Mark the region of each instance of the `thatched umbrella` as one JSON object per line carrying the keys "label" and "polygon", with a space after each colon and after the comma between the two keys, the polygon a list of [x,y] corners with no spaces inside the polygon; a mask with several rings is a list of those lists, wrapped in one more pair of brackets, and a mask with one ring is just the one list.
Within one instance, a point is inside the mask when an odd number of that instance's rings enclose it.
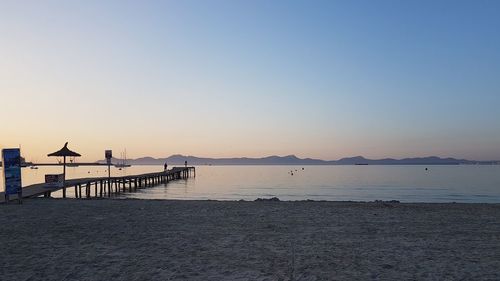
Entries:
{"label": "thatched umbrella", "polygon": [[63,157],[63,198],[67,197],[66,196],[65,176],[66,172],[66,157],[78,157],[82,156],[80,154],[70,150],[67,148],[68,142],[66,142],[63,148],[58,151],[48,154],[47,156],[51,157],[55,156],[56,157]]}

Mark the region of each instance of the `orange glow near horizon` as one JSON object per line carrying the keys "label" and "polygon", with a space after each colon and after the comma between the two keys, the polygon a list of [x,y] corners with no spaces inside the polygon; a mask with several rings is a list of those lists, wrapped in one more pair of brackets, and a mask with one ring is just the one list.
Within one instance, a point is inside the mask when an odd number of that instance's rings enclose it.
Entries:
{"label": "orange glow near horizon", "polygon": [[44,1],[8,1],[0,8],[0,55],[0,148],[22,146],[22,152],[29,162],[56,161],[45,156],[69,142],[69,147],[83,155],[79,161],[95,161],[103,158],[105,149],[112,149],[116,157],[126,148],[129,159],[147,156],[159,158],[177,154],[216,158],[225,157],[263,157],[273,155],[330,160],[361,155],[371,159],[437,156],[482,160],[500,160],[500,101],[498,77],[500,70],[497,4],[490,2],[480,5],[461,3],[477,17],[471,25],[457,7],[443,14],[449,4],[418,3],[419,9],[384,9],[380,3],[369,1],[360,6],[349,1],[326,1],[312,5],[302,1],[287,3],[285,11],[280,1],[140,1],[54,1],[49,5]]}

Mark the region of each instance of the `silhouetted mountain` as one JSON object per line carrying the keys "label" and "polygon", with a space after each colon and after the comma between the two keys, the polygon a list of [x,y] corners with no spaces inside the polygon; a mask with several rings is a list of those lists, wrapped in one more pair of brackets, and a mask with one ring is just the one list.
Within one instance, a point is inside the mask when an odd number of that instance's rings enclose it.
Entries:
{"label": "silhouetted mountain", "polygon": [[[33,163],[29,162],[26,162],[25,158],[21,156],[21,166],[31,165]],[[0,167],[3,167],[2,161],[1,160],[0,162]],[[1,159],[1,158],[0,156],[0,161]]]}
{"label": "silhouetted mountain", "polygon": [[369,160],[361,156],[355,156],[357,157],[343,158],[342,159],[335,161],[329,161],[331,162],[335,162],[335,164],[342,165],[347,165],[364,164],[368,164],[369,161],[373,161],[371,160]]}
{"label": "silhouetted mountain", "polygon": [[332,161],[336,164],[349,165],[361,164],[374,165],[448,165],[471,164],[495,164],[499,161],[473,161],[464,159],[446,158],[442,158],[434,156],[428,157],[409,158],[399,159],[393,159],[389,158],[373,160],[365,158],[361,156],[349,158],[344,158],[337,161]]}
{"label": "silhouetted mountain", "polygon": [[[475,161],[462,159],[448,158],[441,158],[436,156],[415,158],[393,159],[389,158],[381,159],[367,159],[361,156],[347,158],[343,158],[339,160],[328,161],[308,158],[303,159],[299,158],[294,155],[282,156],[270,156],[262,158],[250,158],[246,157],[236,158],[206,158],[191,156],[185,156],[176,154],[166,158],[143,157],[135,159],[128,159],[126,163],[134,165],[162,165],[167,162],[170,165],[183,165],[185,160],[190,165],[439,165],[480,164],[499,164],[500,161]],[[121,159],[113,158],[112,163],[118,163],[122,161]],[[105,163],[105,160],[100,160],[99,163]]]}

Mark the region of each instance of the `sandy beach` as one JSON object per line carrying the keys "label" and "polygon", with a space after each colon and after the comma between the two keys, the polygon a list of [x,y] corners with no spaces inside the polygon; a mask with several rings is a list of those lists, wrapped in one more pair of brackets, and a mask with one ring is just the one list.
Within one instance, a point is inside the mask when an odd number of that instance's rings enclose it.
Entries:
{"label": "sandy beach", "polygon": [[25,199],[24,205],[0,205],[0,238],[2,242],[0,253],[0,275],[2,280],[500,280],[500,204],[420,204],[325,202],[238,202],[194,201]]}

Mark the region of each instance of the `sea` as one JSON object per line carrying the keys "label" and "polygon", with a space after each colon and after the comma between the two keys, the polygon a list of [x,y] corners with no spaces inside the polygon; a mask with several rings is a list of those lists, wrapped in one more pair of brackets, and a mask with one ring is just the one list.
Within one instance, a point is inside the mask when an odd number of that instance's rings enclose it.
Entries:
{"label": "sea", "polygon": [[[383,166],[362,165],[358,166],[196,166],[196,176],[185,180],[174,181],[138,191],[134,193],[125,193],[115,198],[195,200],[251,200],[276,197],[282,200],[372,201],[379,200],[397,200],[401,202],[433,202],[500,203],[500,165],[456,165],[440,166],[400,165]],[[52,166],[42,166],[37,169],[23,168],[22,173],[23,186],[43,182],[45,174],[53,174],[62,173],[62,167]],[[107,176],[107,167],[80,166],[67,168],[67,178],[94,177]],[[121,169],[111,168],[112,176],[132,175],[150,172],[162,171],[163,166],[140,165]],[[61,197],[60,192],[55,192],[52,196]],[[2,180],[0,180],[0,191],[4,189]],[[67,194],[72,195],[74,191],[70,190]],[[3,174],[0,171],[0,176],[3,180]]]}

